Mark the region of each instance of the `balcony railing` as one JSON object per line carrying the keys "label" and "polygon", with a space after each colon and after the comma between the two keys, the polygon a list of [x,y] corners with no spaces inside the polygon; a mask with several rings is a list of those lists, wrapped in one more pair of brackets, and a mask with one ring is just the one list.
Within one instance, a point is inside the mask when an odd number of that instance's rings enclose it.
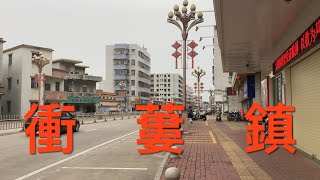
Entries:
{"label": "balcony railing", "polygon": [[114,69],[129,69],[129,65],[127,64],[115,64],[114,67]]}
{"label": "balcony railing", "polygon": [[95,81],[99,82],[102,81],[102,77],[96,76],[87,75],[73,74],[69,74],[67,77],[67,79],[75,79],[82,80]]}
{"label": "balcony railing", "polygon": [[45,91],[45,99],[48,100],[61,100],[59,101],[67,100],[68,98],[68,94],[67,92],[53,91]]}
{"label": "balcony railing", "polygon": [[99,94],[95,93],[83,92],[70,92],[68,93],[70,97],[99,97]]}

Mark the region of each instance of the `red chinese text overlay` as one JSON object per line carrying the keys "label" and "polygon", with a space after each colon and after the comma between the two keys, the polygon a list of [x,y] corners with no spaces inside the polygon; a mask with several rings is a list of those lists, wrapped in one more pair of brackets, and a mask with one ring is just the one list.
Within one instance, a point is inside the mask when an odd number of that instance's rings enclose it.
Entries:
{"label": "red chinese text overlay", "polygon": [[[52,152],[62,151],[65,154],[71,153],[73,148],[73,140],[72,136],[73,126],[75,126],[75,120],[60,120],[61,115],[61,111],[53,111],[60,108],[59,104],[42,105],[38,106],[37,104],[33,104],[31,108],[24,117],[26,121],[31,121],[30,125],[29,125],[25,131],[26,136],[30,136],[30,140],[29,144],[30,148],[30,154],[36,154],[36,131],[39,130],[38,144],[41,146],[37,148],[39,153]],[[60,128],[65,125],[67,132],[67,139],[66,148],[61,148],[60,132],[61,134]],[[62,106],[62,112],[74,112],[74,106]],[[36,112],[39,107],[38,117],[33,117]]]}
{"label": "red chinese text overlay", "polygon": [[[297,140],[293,139],[292,130],[292,114],[288,114],[283,112],[294,112],[294,106],[284,106],[281,102],[276,106],[267,106],[266,111],[257,103],[253,103],[252,107],[248,111],[245,116],[247,120],[253,122],[247,126],[247,130],[249,131],[246,135],[247,142],[250,146],[246,147],[246,152],[252,152],[262,150],[265,148],[265,145],[272,145],[265,149],[265,153],[269,154],[275,151],[278,147],[278,145],[283,145],[284,148],[293,154],[295,150],[291,145],[295,145]],[[268,115],[268,137],[266,138],[265,130],[265,126],[260,123],[267,114],[267,112],[273,112]],[[258,111],[259,115],[255,115],[256,110]]]}
{"label": "red chinese text overlay", "polygon": [[162,111],[166,111],[168,113],[159,112],[159,105],[154,105],[150,102],[146,105],[137,105],[136,109],[139,111],[146,111],[146,113],[141,115],[141,117],[136,121],[141,125],[142,129],[140,129],[140,139],[137,140],[137,144],[141,145],[142,144],[144,145],[144,149],[138,149],[139,154],[150,154],[165,151],[179,154],[183,153],[181,149],[171,148],[171,146],[184,143],[183,139],[182,141],[181,131],[179,128],[180,124],[183,123],[183,119],[179,118],[179,114],[175,114],[174,111],[180,111],[184,110],[184,106],[173,105],[172,103],[168,103],[167,105],[163,105],[161,108]]}

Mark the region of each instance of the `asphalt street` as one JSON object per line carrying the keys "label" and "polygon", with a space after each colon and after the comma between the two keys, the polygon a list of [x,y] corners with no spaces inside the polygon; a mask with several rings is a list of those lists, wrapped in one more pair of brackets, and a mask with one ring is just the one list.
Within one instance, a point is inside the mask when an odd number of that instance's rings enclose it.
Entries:
{"label": "asphalt street", "polygon": [[[7,180],[15,179],[20,180],[24,179],[31,180],[56,180],[63,179],[74,180],[89,179],[104,180],[108,179],[113,180],[126,180],[134,179],[149,180],[154,178],[165,154],[161,153],[149,155],[139,155],[136,149],[143,148],[135,143],[138,136],[138,129],[140,128],[135,119],[128,120],[118,120],[114,121],[90,124],[81,126],[80,132],[74,133],[73,153],[66,155],[61,152],[47,153],[38,153],[35,155],[29,155],[29,138],[22,133],[4,136],[0,136],[0,180]],[[65,143],[66,139],[66,135],[62,135],[61,140]]]}

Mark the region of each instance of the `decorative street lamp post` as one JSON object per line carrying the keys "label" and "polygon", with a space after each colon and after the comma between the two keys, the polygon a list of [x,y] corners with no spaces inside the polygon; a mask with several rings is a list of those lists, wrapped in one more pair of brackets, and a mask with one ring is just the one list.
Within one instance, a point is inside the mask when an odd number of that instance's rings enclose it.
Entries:
{"label": "decorative street lamp post", "polygon": [[[121,90],[121,97],[122,95],[124,99],[125,97],[123,93],[123,89],[127,86],[126,85],[122,80],[118,85]],[[121,111],[123,111],[122,102],[122,97],[121,100],[121,104],[120,102]]]}
{"label": "decorative street lamp post", "polygon": [[40,107],[41,103],[41,82],[43,77],[42,73],[43,67],[50,63],[50,60],[47,58],[43,56],[42,52],[41,52],[38,54],[33,56],[32,59],[32,64],[36,65],[37,66],[39,75],[38,76],[38,84],[39,88],[38,97],[38,104]]}
{"label": "decorative street lamp post", "polygon": [[200,69],[200,67],[196,67],[198,68],[193,70],[195,71],[191,72],[193,73],[191,74],[197,78],[197,82],[198,86],[197,85],[198,89],[198,102],[199,108],[198,106],[199,113],[200,111],[200,81],[201,77],[202,77],[207,74],[206,73],[204,70]]}
{"label": "decorative street lamp post", "polygon": [[[201,12],[198,13],[198,19],[195,18],[196,12],[196,7],[193,3],[190,7],[190,13],[187,13],[188,9],[187,11],[188,1],[186,0],[183,1],[183,6],[180,13],[179,8],[178,4],[174,6],[174,12],[169,12],[167,22],[168,22],[175,25],[176,26],[181,30],[183,42],[183,104],[186,109],[186,50],[187,50],[186,46],[186,42],[188,37],[188,33],[191,28],[198,24],[203,22],[203,13]],[[175,15],[176,19],[172,19]]]}
{"label": "decorative street lamp post", "polygon": [[209,90],[210,96],[210,103],[211,115],[213,115],[213,106],[211,105],[213,105],[212,101],[213,101],[212,97],[213,99],[213,92],[215,92],[211,89]]}

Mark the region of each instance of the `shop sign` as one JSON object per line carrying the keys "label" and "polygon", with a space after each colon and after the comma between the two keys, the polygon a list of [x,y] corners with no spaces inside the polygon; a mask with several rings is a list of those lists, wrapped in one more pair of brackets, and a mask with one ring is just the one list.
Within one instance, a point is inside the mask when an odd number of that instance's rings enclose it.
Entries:
{"label": "shop sign", "polygon": [[306,52],[311,48],[320,42],[320,16],[319,16],[291,45],[287,48],[285,52],[283,52],[280,56],[273,64],[273,70],[274,74],[278,73],[281,70],[287,65],[292,62],[300,56],[304,54]]}
{"label": "shop sign", "polygon": [[227,87],[227,96],[236,96],[236,91],[231,87]]}
{"label": "shop sign", "polygon": [[243,93],[242,100],[244,100],[250,98],[254,98],[255,96],[255,76],[253,75],[248,75],[246,81],[244,82],[243,89]]}

